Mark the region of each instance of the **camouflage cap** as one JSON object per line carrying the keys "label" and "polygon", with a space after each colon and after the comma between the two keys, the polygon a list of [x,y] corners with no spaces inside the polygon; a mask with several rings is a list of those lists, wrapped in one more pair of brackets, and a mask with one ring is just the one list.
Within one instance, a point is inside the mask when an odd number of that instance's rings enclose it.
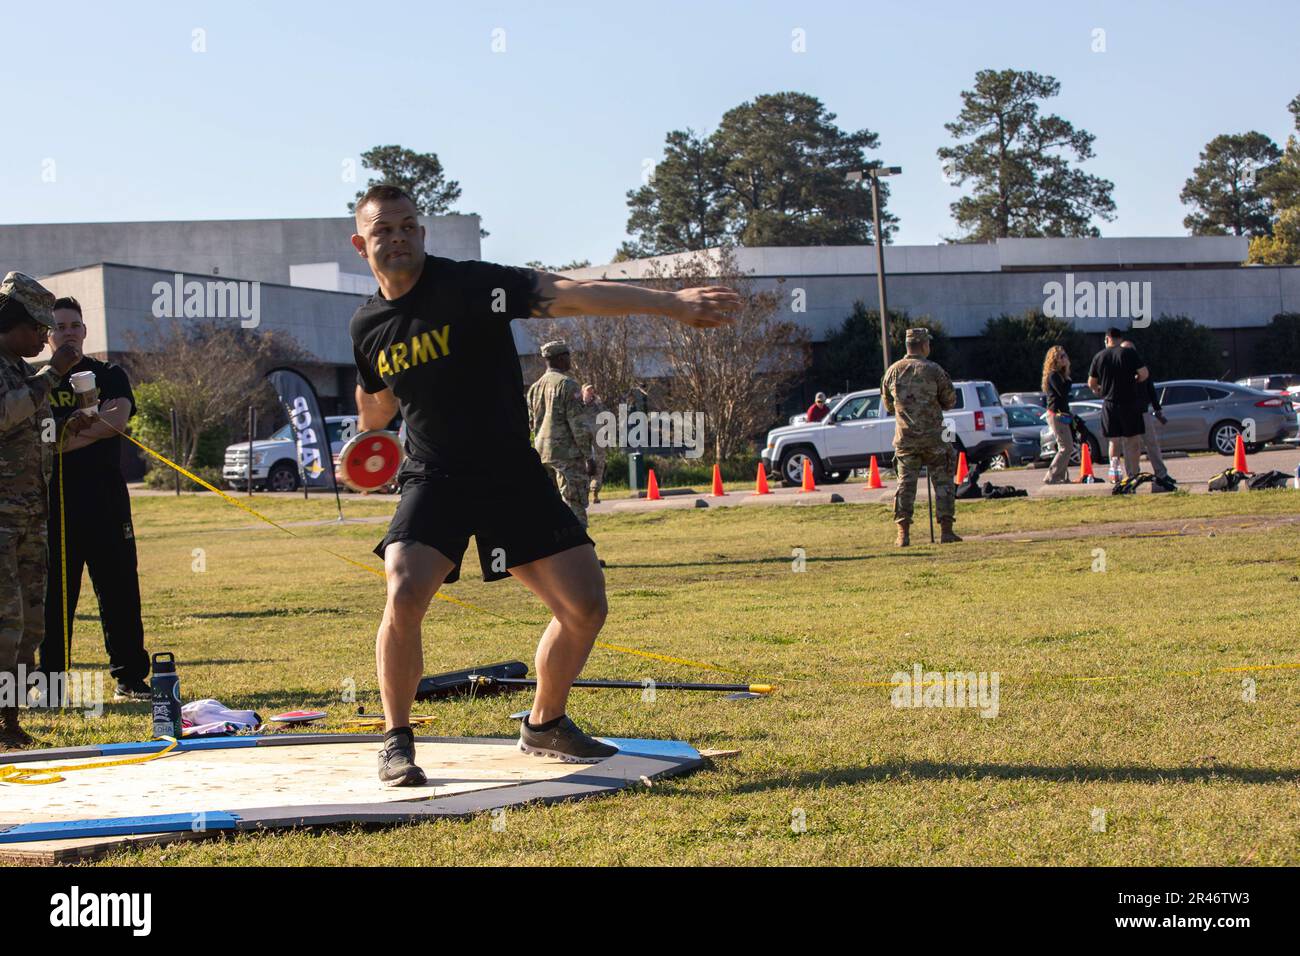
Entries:
{"label": "camouflage cap", "polygon": [[930,334],[929,329],[922,327],[908,329],[906,332],[906,340],[907,344],[920,344],[930,341]]}
{"label": "camouflage cap", "polygon": [[571,351],[568,345],[564,340],[555,340],[543,344],[540,351],[543,358],[550,358],[563,354],[567,354]]}
{"label": "camouflage cap", "polygon": [[16,271],[10,271],[0,283],[0,306],[11,300],[24,307],[34,321],[52,330],[55,326],[52,313],[56,296],[30,276]]}

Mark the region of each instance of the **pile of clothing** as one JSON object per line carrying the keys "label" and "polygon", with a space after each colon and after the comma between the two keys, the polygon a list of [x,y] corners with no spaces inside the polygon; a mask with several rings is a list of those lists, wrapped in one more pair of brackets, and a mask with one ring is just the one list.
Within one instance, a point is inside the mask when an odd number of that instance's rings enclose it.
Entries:
{"label": "pile of clothing", "polygon": [[981,488],[979,481],[984,465],[978,464],[970,470],[958,487],[956,493],[956,498],[964,500],[971,499],[996,499],[1028,496],[1028,492],[1010,485],[999,486],[986,481]]}
{"label": "pile of clothing", "polygon": [[231,710],[215,699],[205,699],[184,704],[181,708],[183,736],[187,738],[222,736],[255,732],[262,724],[262,718],[252,710]]}

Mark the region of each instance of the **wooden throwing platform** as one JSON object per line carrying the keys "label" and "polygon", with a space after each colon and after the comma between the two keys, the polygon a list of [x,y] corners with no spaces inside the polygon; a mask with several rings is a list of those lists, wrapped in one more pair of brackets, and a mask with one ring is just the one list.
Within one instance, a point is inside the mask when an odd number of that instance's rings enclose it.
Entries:
{"label": "wooden throwing platform", "polygon": [[[354,823],[402,823],[437,817],[463,817],[510,805],[573,799],[600,794],[698,768],[705,760],[691,745],[675,741],[603,738],[620,752],[597,764],[573,764],[523,754],[513,738],[417,738],[417,760],[430,779],[422,788],[385,788],[376,777],[381,734],[283,734],[182,741],[175,752],[149,762],[67,772],[62,782],[40,785],[0,782],[0,861],[57,862],[96,857],[116,845],[193,839],[227,831]],[[165,750],[165,742],[156,741],[2,754],[0,765],[58,770],[61,766],[116,760]]]}

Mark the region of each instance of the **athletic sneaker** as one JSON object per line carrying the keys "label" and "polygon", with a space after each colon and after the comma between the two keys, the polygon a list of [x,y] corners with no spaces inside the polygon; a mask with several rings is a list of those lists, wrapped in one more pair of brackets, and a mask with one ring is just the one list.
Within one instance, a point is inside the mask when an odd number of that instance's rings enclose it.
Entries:
{"label": "athletic sneaker", "polygon": [[556,758],[569,763],[596,763],[617,753],[617,748],[599,741],[584,732],[567,716],[562,716],[557,724],[545,731],[538,730],[530,726],[527,719],[521,721],[519,749],[525,753]]}
{"label": "athletic sneaker", "polygon": [[384,785],[389,787],[406,786],[419,786],[428,782],[424,772],[414,763],[415,753],[414,735],[409,728],[403,728],[385,738],[384,746],[379,753],[379,778]]}
{"label": "athletic sneaker", "polygon": [[152,699],[151,687],[140,678],[134,681],[118,682],[114,694],[114,701],[118,702],[127,701],[147,701]]}

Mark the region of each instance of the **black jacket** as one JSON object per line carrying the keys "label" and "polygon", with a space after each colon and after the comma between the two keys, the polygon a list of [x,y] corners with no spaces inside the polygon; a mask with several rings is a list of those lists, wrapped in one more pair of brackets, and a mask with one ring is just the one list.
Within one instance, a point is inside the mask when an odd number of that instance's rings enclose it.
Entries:
{"label": "black jacket", "polygon": [[1070,411],[1069,401],[1070,382],[1060,371],[1054,371],[1049,375],[1047,397],[1048,409],[1053,412],[1067,415]]}

